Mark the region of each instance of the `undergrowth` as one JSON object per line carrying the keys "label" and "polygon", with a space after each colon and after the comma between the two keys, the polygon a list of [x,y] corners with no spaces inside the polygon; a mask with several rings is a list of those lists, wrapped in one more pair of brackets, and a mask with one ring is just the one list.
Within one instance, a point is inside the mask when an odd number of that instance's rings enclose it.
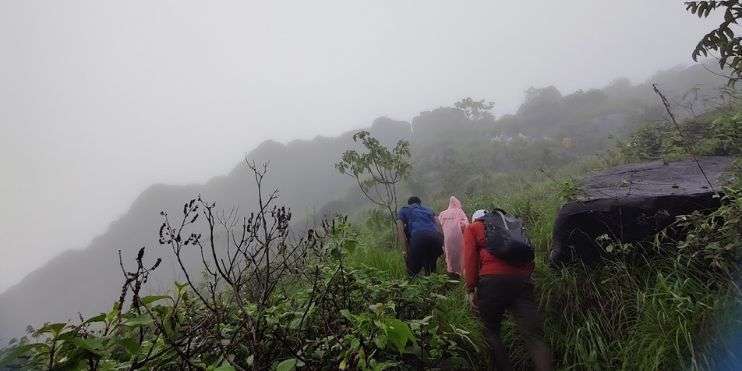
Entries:
{"label": "undergrowth", "polygon": [[[564,369],[643,369],[710,369],[717,363],[720,354],[734,355],[734,350],[722,335],[731,328],[742,329],[742,321],[729,314],[742,304],[734,279],[742,252],[742,200],[738,183],[726,188],[722,207],[708,215],[699,213],[681,217],[650,245],[630,245],[606,240],[604,261],[598,266],[587,267],[578,265],[555,270],[548,267],[548,254],[555,214],[564,200],[559,183],[547,178],[535,176],[523,183],[523,177],[513,176],[491,193],[469,196],[463,199],[468,211],[497,206],[523,218],[537,250],[535,278],[540,306],[545,315],[545,331],[547,343],[551,345],[557,367]],[[358,264],[372,266],[396,277],[404,276],[404,268],[398,252],[387,248],[369,246],[357,252],[353,259]],[[463,287],[449,292],[450,300],[441,309],[447,318],[459,319],[458,326],[470,332],[481,348],[486,349],[480,326],[465,304]],[[529,356],[512,323],[508,321],[503,326],[503,336],[510,345],[511,357],[516,367],[522,369],[532,368]],[[391,232],[372,223],[360,229],[370,240]],[[670,236],[684,235],[682,240],[670,240]]]}
{"label": "undergrowth", "polygon": [[[353,224],[340,221],[310,239],[293,246],[301,249],[301,261],[264,278],[259,264],[254,283],[228,274],[198,287],[181,282],[167,295],[139,297],[137,288],[127,305],[123,301],[129,287],[125,285],[121,300],[108,312],[76,322],[46,324],[13,344],[0,355],[0,367],[32,369],[206,369],[223,371],[245,369],[478,369],[486,367],[487,351],[480,324],[467,306],[462,282],[440,273],[408,280],[400,252],[394,249],[392,228],[382,213],[371,211]],[[725,188],[718,211],[684,216],[648,244],[626,244],[605,239],[603,261],[595,266],[571,266],[552,270],[547,263],[555,214],[564,201],[577,191],[572,177],[593,169],[629,161],[683,156],[675,134],[665,127],[647,127],[637,131],[631,140],[597,157],[564,166],[560,176],[536,171],[507,174],[480,181],[461,198],[468,212],[497,206],[523,218],[536,249],[535,279],[538,300],[545,317],[545,335],[558,368],[586,370],[619,369],[641,370],[710,369],[737,354],[727,335],[738,334],[742,326],[738,314],[742,301],[737,283],[742,247],[742,188],[738,182]],[[705,127],[692,123],[686,129],[702,138],[695,146],[699,154],[740,155],[740,113],[725,113]],[[517,369],[533,367],[511,321],[505,321],[502,334]],[[142,253],[137,258],[139,267],[131,282],[145,284],[147,268],[142,268]],[[276,246],[265,245],[266,256],[287,247],[279,238]],[[179,231],[164,242],[182,244]],[[446,205],[444,197],[430,202],[440,210]],[[258,241],[271,241],[254,227]],[[201,243],[200,237],[186,236],[192,244]],[[206,258],[207,272],[215,270]],[[279,229],[289,225],[279,219]]]}

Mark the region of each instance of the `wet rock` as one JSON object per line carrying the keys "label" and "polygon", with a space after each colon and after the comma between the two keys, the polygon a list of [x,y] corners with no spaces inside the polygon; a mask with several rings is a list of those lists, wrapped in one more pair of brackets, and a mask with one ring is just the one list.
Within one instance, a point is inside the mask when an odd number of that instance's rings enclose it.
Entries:
{"label": "wet rock", "polygon": [[698,210],[713,210],[719,206],[719,199],[715,194],[724,182],[725,172],[734,160],[730,157],[703,157],[698,160],[713,188],[709,184],[693,160],[664,163],[660,161],[619,166],[587,177],[583,182],[580,196],[575,200],[567,203],[560,209],[554,226],[552,250],[550,256],[550,264],[557,265],[580,261],[590,265],[600,257],[601,249],[594,240],[602,234],[621,242],[640,242],[648,239],[673,222],[678,215],[688,214]]}

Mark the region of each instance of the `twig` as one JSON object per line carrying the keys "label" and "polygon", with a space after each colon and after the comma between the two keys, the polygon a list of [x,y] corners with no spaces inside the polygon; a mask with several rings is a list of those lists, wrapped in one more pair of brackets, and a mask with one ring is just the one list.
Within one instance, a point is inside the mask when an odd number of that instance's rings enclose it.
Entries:
{"label": "twig", "polygon": [[686,137],[681,127],[677,121],[670,107],[669,102],[665,95],[660,91],[656,84],[652,84],[655,93],[659,96],[664,107],[673,124],[678,132],[684,145],[685,145],[686,149],[696,164],[699,170],[708,184],[713,193],[717,193],[716,192],[712,183],[709,179],[702,167],[696,155],[693,147]]}

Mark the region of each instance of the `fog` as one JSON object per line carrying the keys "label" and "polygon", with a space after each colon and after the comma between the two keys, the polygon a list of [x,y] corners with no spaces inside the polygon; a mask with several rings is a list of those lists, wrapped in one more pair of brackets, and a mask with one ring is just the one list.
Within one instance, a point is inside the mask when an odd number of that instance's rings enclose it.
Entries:
{"label": "fog", "polygon": [[5,1],[0,3],[0,162],[2,169],[0,221],[0,292],[63,250],[81,248],[123,213],[142,190],[154,183],[198,183],[231,170],[246,152],[265,139],[288,140],[335,134],[366,125],[381,114],[406,121],[422,110],[448,105],[467,95],[495,101],[498,115],[516,110],[526,87],[554,85],[564,92],[602,86],[620,75],[639,83],[660,69],[689,63],[691,48],[712,22],[687,15],[681,2],[636,0],[609,2],[586,0],[565,2],[439,1],[217,1]]}

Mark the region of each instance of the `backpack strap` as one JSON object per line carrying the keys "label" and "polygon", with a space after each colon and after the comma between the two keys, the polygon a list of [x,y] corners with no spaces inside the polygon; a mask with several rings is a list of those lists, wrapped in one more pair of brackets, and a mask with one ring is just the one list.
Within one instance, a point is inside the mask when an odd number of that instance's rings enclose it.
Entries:
{"label": "backpack strap", "polygon": [[492,212],[499,212],[505,215],[509,215],[504,209],[498,208],[494,208],[493,207]]}
{"label": "backpack strap", "polygon": [[508,214],[503,210],[498,208],[496,208],[492,210],[491,214],[497,215],[502,221],[504,228],[509,231],[510,229],[507,221],[505,216]]}

